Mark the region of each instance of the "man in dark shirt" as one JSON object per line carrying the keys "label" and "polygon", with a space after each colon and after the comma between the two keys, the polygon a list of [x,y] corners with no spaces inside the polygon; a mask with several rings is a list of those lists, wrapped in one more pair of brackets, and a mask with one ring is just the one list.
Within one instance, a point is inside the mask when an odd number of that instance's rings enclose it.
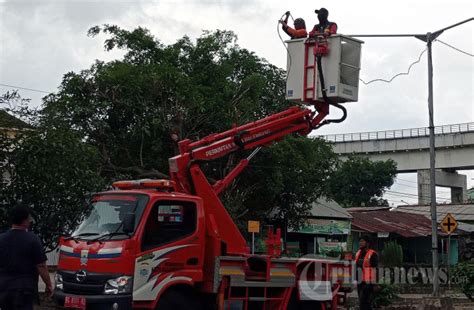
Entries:
{"label": "man in dark shirt", "polygon": [[320,35],[330,36],[331,35],[336,34],[337,30],[337,24],[333,22],[328,21],[328,17],[329,13],[327,9],[323,8],[314,11],[318,14],[317,15],[320,24],[316,24],[313,28],[313,30],[309,33],[309,37],[312,37]]}
{"label": "man in dark shirt", "polygon": [[374,287],[377,281],[377,276],[376,269],[378,266],[378,256],[376,252],[370,248],[370,237],[366,236],[362,236],[359,240],[359,249],[356,254],[355,259],[357,269],[358,281],[357,287],[359,299],[359,310],[372,310]]}
{"label": "man in dark shirt", "polygon": [[32,218],[30,209],[24,206],[19,205],[12,208],[10,212],[11,229],[1,234],[0,235],[0,309],[5,310],[32,310],[34,301],[36,300],[38,289],[38,273],[46,284],[46,294],[52,296],[52,285],[46,263],[47,259],[43,249],[39,238],[28,230],[32,222]]}

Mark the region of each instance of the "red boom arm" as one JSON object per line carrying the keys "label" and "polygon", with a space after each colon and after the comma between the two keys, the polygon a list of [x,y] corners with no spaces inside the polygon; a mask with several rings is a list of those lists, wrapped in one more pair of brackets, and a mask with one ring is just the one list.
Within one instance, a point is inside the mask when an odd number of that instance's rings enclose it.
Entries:
{"label": "red boom arm", "polygon": [[[208,182],[199,165],[202,162],[218,159],[237,151],[255,149],[272,143],[279,140],[288,135],[295,133],[302,135],[307,135],[315,128],[322,123],[323,119],[329,114],[329,104],[322,102],[316,102],[316,112],[308,108],[292,107],[284,111],[245,125],[240,126],[218,134],[212,134],[198,141],[193,142],[187,139],[179,142],[180,155],[170,158],[170,174],[179,191],[200,196],[204,201],[204,205],[206,209],[206,224],[216,226],[218,238],[226,244],[228,253],[242,254],[248,252],[245,241],[231,218],[217,196],[245,169],[255,152],[249,157],[240,161],[227,176],[212,185]],[[215,255],[221,255],[221,249],[216,249]]]}

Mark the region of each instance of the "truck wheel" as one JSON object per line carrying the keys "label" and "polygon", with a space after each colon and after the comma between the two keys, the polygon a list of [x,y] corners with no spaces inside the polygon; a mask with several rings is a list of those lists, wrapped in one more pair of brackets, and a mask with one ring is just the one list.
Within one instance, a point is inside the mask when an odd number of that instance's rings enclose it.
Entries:
{"label": "truck wheel", "polygon": [[195,296],[189,294],[185,294],[181,292],[173,290],[170,290],[164,294],[159,300],[157,305],[156,310],[202,310],[201,305]]}

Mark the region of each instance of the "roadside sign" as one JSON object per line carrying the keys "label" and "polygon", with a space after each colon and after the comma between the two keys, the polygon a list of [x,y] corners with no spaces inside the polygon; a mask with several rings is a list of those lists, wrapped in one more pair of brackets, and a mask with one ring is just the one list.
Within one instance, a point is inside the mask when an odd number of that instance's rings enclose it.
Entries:
{"label": "roadside sign", "polygon": [[454,217],[449,213],[443,218],[443,219],[440,224],[441,230],[447,234],[452,234],[456,229],[458,225],[458,224]]}
{"label": "roadside sign", "polygon": [[248,232],[253,233],[259,233],[260,231],[260,222],[258,221],[248,221]]}

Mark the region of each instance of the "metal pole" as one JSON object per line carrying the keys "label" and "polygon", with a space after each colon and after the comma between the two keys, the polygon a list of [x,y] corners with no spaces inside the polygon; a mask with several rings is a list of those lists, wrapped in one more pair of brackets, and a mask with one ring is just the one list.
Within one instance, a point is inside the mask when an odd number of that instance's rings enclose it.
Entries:
{"label": "metal pole", "polygon": [[438,257],[437,215],[436,207],[435,164],[435,143],[434,128],[433,95],[433,76],[432,53],[432,42],[433,38],[429,32],[427,35],[428,61],[428,88],[429,92],[428,96],[429,118],[429,133],[430,155],[430,188],[432,231],[432,251],[433,273],[433,296],[439,296],[439,287],[438,270],[439,266]]}
{"label": "metal pole", "polygon": [[451,289],[451,283],[450,266],[450,248],[451,234],[448,235],[447,253],[447,264],[448,282],[448,289]]}
{"label": "metal pole", "polygon": [[252,232],[252,254],[254,254],[255,248],[255,234],[256,233]]}
{"label": "metal pole", "polygon": [[460,25],[474,20],[474,18],[472,17],[434,32],[433,33],[421,34],[361,34],[349,35],[352,37],[373,37],[377,38],[414,37],[427,43],[428,55],[428,79],[429,95],[428,99],[429,113],[429,131],[430,153],[430,193],[431,199],[430,203],[431,207],[432,235],[432,250],[433,272],[433,296],[439,296],[439,281],[438,274],[439,270],[438,253],[437,218],[436,203],[435,168],[435,146],[433,110],[433,76],[432,53],[432,42],[441,34],[445,31]]}

